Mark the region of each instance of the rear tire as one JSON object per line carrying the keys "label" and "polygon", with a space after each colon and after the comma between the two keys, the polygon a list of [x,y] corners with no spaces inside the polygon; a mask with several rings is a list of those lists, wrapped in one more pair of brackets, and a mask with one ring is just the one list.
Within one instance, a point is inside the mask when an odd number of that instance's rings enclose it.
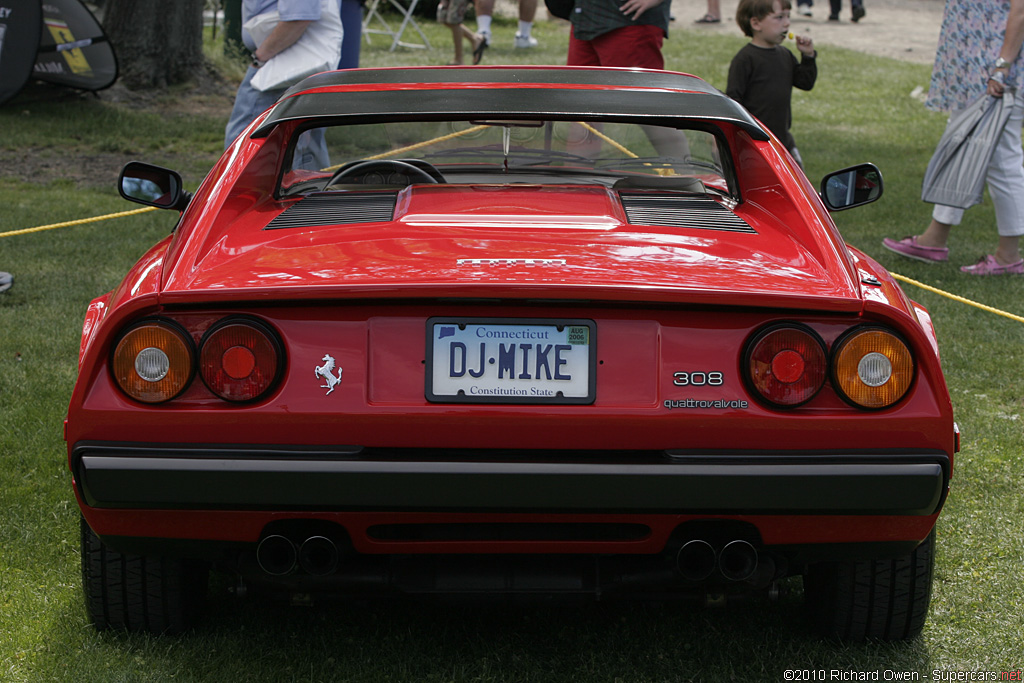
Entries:
{"label": "rear tire", "polygon": [[114,629],[157,634],[178,634],[190,628],[199,617],[205,597],[209,569],[201,564],[173,558],[122,554],[107,547],[82,518],[81,523],[81,548],[82,580],[88,617],[98,630]]}
{"label": "rear tire", "polygon": [[908,555],[893,560],[870,560],[822,563],[809,566],[804,578],[805,596],[812,619],[824,635],[854,641],[870,639],[907,640],[917,637],[923,629],[930,602],[934,560],[935,531],[934,527],[928,537]]}

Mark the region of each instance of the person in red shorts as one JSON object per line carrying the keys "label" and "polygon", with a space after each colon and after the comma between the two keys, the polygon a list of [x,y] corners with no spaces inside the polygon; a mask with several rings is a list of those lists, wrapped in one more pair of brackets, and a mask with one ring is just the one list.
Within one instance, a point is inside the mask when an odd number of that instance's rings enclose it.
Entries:
{"label": "person in red shorts", "polygon": [[[570,17],[571,27],[567,65],[664,69],[664,59],[661,49],[668,32],[671,0],[576,0]],[[689,156],[687,139],[683,133],[656,126],[644,126],[645,130],[656,152],[662,156],[684,159]],[[602,139],[592,131],[577,125],[571,130],[568,144],[571,151],[582,156],[597,157],[601,155]]]}
{"label": "person in red shorts", "polygon": [[664,59],[661,51],[663,40],[667,37],[670,18],[670,0],[626,0],[620,4],[617,0],[577,0],[570,19],[572,26],[569,45],[567,64],[571,66],[602,66],[664,69]]}

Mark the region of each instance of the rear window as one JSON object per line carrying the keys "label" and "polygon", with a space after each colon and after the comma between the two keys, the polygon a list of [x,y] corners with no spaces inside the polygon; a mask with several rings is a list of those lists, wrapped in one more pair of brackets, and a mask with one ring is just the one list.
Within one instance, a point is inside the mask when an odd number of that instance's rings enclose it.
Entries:
{"label": "rear window", "polygon": [[510,182],[552,184],[579,183],[674,189],[713,188],[726,193],[729,189],[718,138],[706,130],[687,130],[627,122],[543,120],[510,121],[409,121],[326,127],[304,131],[294,139],[279,190],[279,197],[371,185],[406,185],[421,182],[466,183],[505,183]]}

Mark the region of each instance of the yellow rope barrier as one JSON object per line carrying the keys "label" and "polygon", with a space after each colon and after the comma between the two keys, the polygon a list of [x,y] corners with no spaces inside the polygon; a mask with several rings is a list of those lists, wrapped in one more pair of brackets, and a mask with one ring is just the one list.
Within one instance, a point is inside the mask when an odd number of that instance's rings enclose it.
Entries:
{"label": "yellow rope barrier", "polygon": [[97,217],[82,219],[18,230],[0,233],[0,238],[26,234],[59,228],[68,227],[116,218],[129,216],[151,211],[156,210],[156,207],[146,207],[139,209],[131,210]]}
{"label": "yellow rope barrier", "polygon": [[1020,316],[988,306],[942,290],[895,273],[891,273],[894,278],[934,293],[982,310],[1020,322],[1024,323],[1024,317]]}
{"label": "yellow rope barrier", "polygon": [[[1024,323],[1024,317],[994,308],[928,285],[896,273],[891,273],[893,278],[958,302],[1019,322]],[[131,216],[155,210],[156,206],[143,208],[95,217],[0,233],[1,238],[90,223],[115,218]],[[424,146],[460,136],[487,127],[477,126],[472,128],[428,141],[412,145],[377,156],[369,159],[380,158],[418,149]],[[611,144],[627,154],[637,159],[636,155],[585,123],[583,125]]]}
{"label": "yellow rope barrier", "polygon": [[[641,157],[624,146],[620,143],[608,136],[593,126],[585,122],[579,122],[581,126],[619,151],[631,158],[637,159]],[[669,168],[654,168],[654,173],[660,176],[670,176],[674,174],[673,169]],[[645,166],[654,166],[650,163],[646,163]]]}
{"label": "yellow rope barrier", "polygon": [[442,136],[394,150],[372,156],[366,157],[367,160],[376,160],[403,154],[410,151],[415,151],[422,148],[443,142],[486,129],[489,126],[483,125],[478,125],[461,131],[456,131],[447,135]]}
{"label": "yellow rope barrier", "polygon": [[[446,141],[488,128],[486,125],[478,125],[473,127],[428,140],[417,143],[371,156],[365,157],[365,161],[379,160],[403,154]],[[327,172],[333,172],[340,168],[345,164],[338,164],[320,170]]]}
{"label": "yellow rope barrier", "polygon": [[580,122],[580,125],[619,151],[634,159],[640,158],[639,156],[631,151],[621,144],[608,136],[593,126],[585,122]]}

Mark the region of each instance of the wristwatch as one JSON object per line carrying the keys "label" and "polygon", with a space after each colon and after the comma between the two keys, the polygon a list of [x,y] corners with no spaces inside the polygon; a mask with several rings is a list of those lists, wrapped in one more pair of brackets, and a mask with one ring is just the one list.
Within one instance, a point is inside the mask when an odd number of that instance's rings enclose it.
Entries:
{"label": "wristwatch", "polygon": [[993,70],[1008,68],[1010,66],[1010,62],[1000,56],[997,58],[992,67]]}
{"label": "wristwatch", "polygon": [[256,55],[254,51],[251,55],[251,63],[254,68],[258,69],[262,67],[266,62],[266,60],[260,60]]}

